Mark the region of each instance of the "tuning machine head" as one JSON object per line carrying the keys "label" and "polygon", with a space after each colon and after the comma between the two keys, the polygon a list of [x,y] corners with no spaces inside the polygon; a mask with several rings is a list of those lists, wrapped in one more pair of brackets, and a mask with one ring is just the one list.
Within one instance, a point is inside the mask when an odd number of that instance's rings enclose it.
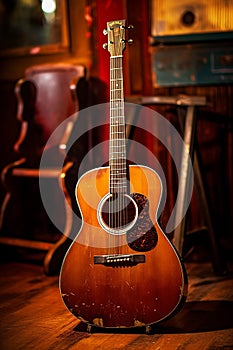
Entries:
{"label": "tuning machine head", "polygon": [[109,51],[111,56],[114,57],[122,56],[124,49],[125,51],[126,43],[132,44],[133,40],[134,39],[131,39],[125,40],[126,35],[125,33],[126,29],[134,29],[133,25],[126,26],[125,24],[126,20],[113,20],[115,21],[107,22],[107,28],[103,30],[103,34],[108,36],[108,40],[103,44],[103,48],[108,50]]}
{"label": "tuning machine head", "polygon": [[133,39],[129,39],[127,40],[125,39],[120,40],[125,43],[132,44],[133,43]]}
{"label": "tuning machine head", "polygon": [[134,26],[132,25],[128,25],[130,26],[121,26],[122,29],[134,29]]}

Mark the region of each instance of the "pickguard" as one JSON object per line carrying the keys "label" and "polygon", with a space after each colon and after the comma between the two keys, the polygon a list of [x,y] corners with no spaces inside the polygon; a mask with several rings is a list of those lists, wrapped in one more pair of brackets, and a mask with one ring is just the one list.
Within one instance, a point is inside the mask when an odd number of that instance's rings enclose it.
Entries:
{"label": "pickguard", "polygon": [[138,193],[134,193],[130,195],[136,203],[138,208],[138,216],[137,221],[133,227],[133,228],[127,231],[127,242],[130,248],[134,250],[139,252],[143,252],[151,250],[156,246],[158,239],[157,231],[152,222],[149,215],[149,203],[148,199],[145,195]]}

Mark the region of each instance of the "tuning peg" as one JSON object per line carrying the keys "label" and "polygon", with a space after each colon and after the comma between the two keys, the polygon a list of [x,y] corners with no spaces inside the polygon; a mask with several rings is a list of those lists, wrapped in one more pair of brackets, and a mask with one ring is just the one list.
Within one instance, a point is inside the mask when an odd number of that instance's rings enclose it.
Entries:
{"label": "tuning peg", "polygon": [[125,27],[127,26],[121,26],[122,29],[133,29],[135,27],[132,25],[128,25],[130,26]]}
{"label": "tuning peg", "polygon": [[107,43],[104,43],[103,46],[104,49],[107,49],[108,45]]}
{"label": "tuning peg", "polygon": [[133,43],[133,39],[127,39],[129,40],[121,39],[121,42],[132,44]]}
{"label": "tuning peg", "polygon": [[104,35],[107,35],[108,33],[107,29],[104,29],[103,32]]}

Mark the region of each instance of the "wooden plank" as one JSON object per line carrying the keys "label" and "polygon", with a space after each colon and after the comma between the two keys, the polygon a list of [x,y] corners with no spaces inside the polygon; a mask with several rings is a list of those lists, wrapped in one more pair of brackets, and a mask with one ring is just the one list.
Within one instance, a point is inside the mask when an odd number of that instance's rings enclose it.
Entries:
{"label": "wooden plank", "polygon": [[105,331],[93,333],[83,332],[78,320],[65,308],[60,295],[57,276],[49,277],[44,275],[42,266],[10,262],[1,264],[0,285],[0,314],[1,318],[0,329],[0,349],[22,350],[26,349],[55,350],[115,350],[119,349],[134,350],[173,350],[180,349],[184,350],[231,349],[233,345],[233,325],[232,314],[233,310],[232,275],[221,279],[213,275],[211,264],[188,264],[187,269],[189,274],[190,290],[188,301],[180,312],[173,318],[154,328],[152,335],[147,335],[139,331],[134,333],[122,330],[121,334]]}

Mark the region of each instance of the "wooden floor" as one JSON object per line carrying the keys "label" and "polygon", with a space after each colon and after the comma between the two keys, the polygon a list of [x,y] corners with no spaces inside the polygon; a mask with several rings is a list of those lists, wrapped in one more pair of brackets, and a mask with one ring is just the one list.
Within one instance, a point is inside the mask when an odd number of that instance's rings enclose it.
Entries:
{"label": "wooden floor", "polygon": [[119,334],[110,332],[96,332],[88,333],[66,309],[60,297],[57,276],[50,277],[45,276],[41,265],[23,262],[9,261],[1,261],[0,298],[1,302],[0,311],[0,350],[7,350],[52,350],[71,350],[80,349],[84,350],[107,349],[111,350],[120,349],[144,350],[148,349],[155,350],[192,349],[196,350],[207,349],[215,350],[222,349],[226,350],[233,349],[233,276],[230,272],[227,276],[215,276],[210,262],[190,262],[186,264],[189,280],[189,292],[187,301],[184,307],[176,316],[153,329],[152,334],[148,335],[138,329],[136,333],[123,332]]}

